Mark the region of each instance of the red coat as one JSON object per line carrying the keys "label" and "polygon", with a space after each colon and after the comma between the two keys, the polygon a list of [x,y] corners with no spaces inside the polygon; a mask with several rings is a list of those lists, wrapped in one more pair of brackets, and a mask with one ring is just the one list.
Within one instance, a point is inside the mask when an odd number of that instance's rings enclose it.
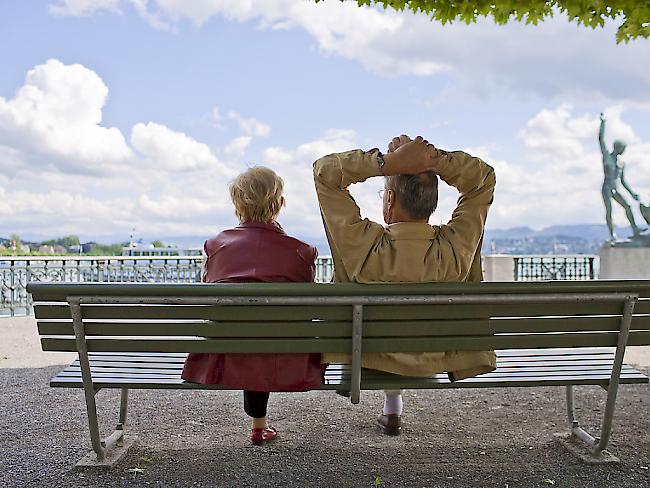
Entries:
{"label": "red coat", "polygon": [[[207,256],[203,279],[204,282],[314,282],[317,249],[285,234],[279,224],[269,224],[257,222],[247,222],[233,229],[229,229],[206,241],[204,247]],[[227,387],[255,391],[305,391],[320,387],[322,379],[322,371],[319,354],[298,353],[294,354],[222,354],[190,353],[185,362],[182,377],[188,381],[204,384],[219,384]]]}

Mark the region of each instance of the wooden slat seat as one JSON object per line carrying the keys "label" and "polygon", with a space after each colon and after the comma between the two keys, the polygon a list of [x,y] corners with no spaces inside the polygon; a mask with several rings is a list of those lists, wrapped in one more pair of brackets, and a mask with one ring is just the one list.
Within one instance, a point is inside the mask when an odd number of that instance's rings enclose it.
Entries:
{"label": "wooden slat seat", "polygon": [[[513,350],[508,356],[499,351],[496,370],[488,374],[451,383],[446,374],[438,374],[430,379],[405,377],[369,370],[362,370],[361,389],[384,389],[389,382],[401,388],[418,389],[475,388],[505,386],[555,386],[565,384],[570,377],[574,385],[607,385],[611,377],[614,354],[611,350],[576,351],[571,355],[562,350]],[[180,377],[186,354],[168,355],[164,353],[155,353],[147,355],[123,353],[90,354],[90,363],[94,385],[99,388],[132,388],[134,384],[139,388],[221,389],[220,385],[201,385],[185,381]],[[350,366],[336,364],[328,367],[322,389],[350,389]],[[83,387],[80,365],[78,359],[49,382],[51,387]],[[621,384],[648,383],[648,376],[630,366],[624,365],[621,374]]]}
{"label": "wooden slat seat", "polygon": [[[350,352],[351,365],[332,364],[327,368],[321,390],[349,390],[352,403],[358,403],[361,390],[565,386],[567,397],[567,409],[572,435],[586,442],[596,457],[601,458],[609,439],[618,385],[648,383],[647,375],[621,362],[627,345],[650,345],[650,280],[619,280],[580,282],[455,283],[363,285],[353,284],[107,284],[30,284],[42,347],[46,351],[78,351],[80,358],[51,380],[51,387],[84,388],[93,448],[101,462],[108,446],[120,441],[126,417],[128,389],[222,389],[217,385],[197,385],[183,381],[180,376],[187,353],[237,353]],[[487,374],[452,382],[445,372],[426,378],[414,378],[361,369],[362,352],[429,352],[493,350],[498,350],[498,369]],[[595,438],[579,427],[573,412],[573,386],[597,385],[609,390],[600,438]],[[99,437],[95,401],[97,391],[107,388],[121,388],[122,398],[118,428],[103,444]]]}

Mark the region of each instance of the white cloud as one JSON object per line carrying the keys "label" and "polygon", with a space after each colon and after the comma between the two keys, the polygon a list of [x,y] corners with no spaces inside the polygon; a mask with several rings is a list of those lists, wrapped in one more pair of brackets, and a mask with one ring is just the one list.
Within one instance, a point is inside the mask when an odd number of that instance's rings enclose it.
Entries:
{"label": "white cloud", "polygon": [[206,144],[202,143],[183,133],[174,131],[161,124],[150,122],[146,124],[140,122],[133,127],[131,137],[131,143],[154,167],[158,166],[173,171],[186,171],[201,170],[210,168],[231,174],[231,170],[217,159]]}
{"label": "white cloud", "polygon": [[229,119],[234,120],[238,125],[244,134],[255,137],[269,137],[271,130],[271,126],[252,117],[248,118],[242,116],[236,112],[230,111],[227,115]]}
{"label": "white cloud", "polygon": [[[597,138],[599,125],[598,114],[575,115],[569,106],[563,105],[553,109],[543,110],[530,119],[520,134],[529,152],[523,161],[509,162],[493,159],[489,152],[483,157],[495,167],[497,178],[497,191],[489,222],[491,228],[505,228],[526,225],[536,228],[559,224],[585,223],[604,223],[604,209],[600,192],[603,179],[602,159]],[[609,148],[613,139],[618,138],[631,142],[623,158],[626,162],[626,176],[633,189],[643,196],[650,195],[650,142],[644,142],[621,117],[623,112],[620,107],[612,107],[606,111],[607,122],[606,141]],[[627,220],[620,206],[614,205],[614,222],[619,225],[627,225]],[[630,204],[634,201],[623,192]]]}
{"label": "white cloud", "polygon": [[29,70],[24,85],[18,89],[14,97],[8,100],[0,96],[0,142],[22,152],[25,159],[37,164],[48,164],[65,170],[86,173],[104,173],[109,166],[125,164],[133,156],[119,129],[101,127],[102,111],[109,91],[99,76],[93,71],[79,64],[65,65],[54,58]]}
{"label": "white cloud", "polygon": [[[306,237],[323,237],[323,232],[319,208],[313,182],[313,164],[315,160],[325,155],[357,148],[357,135],[353,130],[328,129],[320,138],[301,144],[294,148],[270,147],[265,150],[262,158],[265,165],[277,172],[283,179],[285,183],[285,197],[288,205],[282,212],[279,219],[286,229]],[[361,196],[368,194],[369,185],[361,185]]]}
{"label": "white cloud", "polygon": [[97,12],[106,11],[120,13],[119,5],[121,0],[60,0],[59,3],[49,5],[49,10],[53,15],[60,16],[71,16],[75,17],[92,15]]}
{"label": "white cloud", "polygon": [[252,136],[240,136],[235,138],[225,147],[224,152],[226,156],[233,159],[238,160],[242,158],[246,150],[250,144],[252,140]]}
{"label": "white cloud", "polygon": [[569,23],[564,15],[559,15],[536,26],[513,23],[503,26],[495,25],[491,19],[482,19],[469,26],[459,22],[444,26],[429,19],[427,15],[357,6],[356,2],[323,2],[284,0],[228,0],[224,1],[204,0],[130,0],[142,17],[155,28],[175,29],[182,20],[189,20],[199,27],[218,15],[235,22],[257,22],[261,29],[278,29],[301,28],[313,38],[321,52],[356,61],[372,72],[384,76],[428,76],[443,72],[450,74],[451,86],[468,89],[480,96],[498,93],[533,94],[544,97],[570,95],[581,100],[631,100],[648,105],[650,94],[650,72],[640,60],[650,57],[650,45],[641,39],[626,45],[615,45],[615,22],[608,22],[605,27],[594,30]]}
{"label": "white cloud", "polygon": [[[236,172],[232,164],[220,161],[208,146],[188,135],[156,122],[134,124],[131,135],[131,144],[137,151],[136,155],[118,129],[101,127],[102,111],[109,90],[98,75],[91,70],[79,65],[66,65],[54,59],[30,71],[24,84],[12,99],[0,99],[0,235],[13,232],[54,236],[70,233],[96,237],[120,234],[126,237],[134,225],[140,233],[154,235],[206,235],[234,221],[226,192],[227,182]],[[245,149],[245,144],[239,143],[240,152]]]}

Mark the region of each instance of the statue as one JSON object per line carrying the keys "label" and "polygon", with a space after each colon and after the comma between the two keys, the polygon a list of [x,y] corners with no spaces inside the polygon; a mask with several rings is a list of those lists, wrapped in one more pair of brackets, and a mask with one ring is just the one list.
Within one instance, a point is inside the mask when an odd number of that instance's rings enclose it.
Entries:
{"label": "statue", "polygon": [[641,203],[640,206],[640,212],[642,215],[645,221],[650,225],[650,205],[645,205]]}
{"label": "statue", "polygon": [[[604,171],[604,180],[602,188],[602,195],[606,211],[606,221],[612,243],[616,241],[616,235],[613,228],[612,217],[612,198],[624,208],[628,220],[631,226],[633,233],[632,239],[641,237],[641,233],[647,229],[639,228],[636,224],[632,209],[618,189],[619,180],[624,189],[631,195],[634,200],[639,201],[639,195],[633,192],[625,180],[624,169],[625,171],[624,163],[617,158],[624,152],[626,147],[625,143],[619,140],[614,141],[613,146],[613,151],[610,153],[607,149],[604,141],[605,125],[605,118],[601,112],[600,117],[599,141],[602,154],[603,167]],[[650,224],[650,208],[640,203],[640,210],[645,220]]]}

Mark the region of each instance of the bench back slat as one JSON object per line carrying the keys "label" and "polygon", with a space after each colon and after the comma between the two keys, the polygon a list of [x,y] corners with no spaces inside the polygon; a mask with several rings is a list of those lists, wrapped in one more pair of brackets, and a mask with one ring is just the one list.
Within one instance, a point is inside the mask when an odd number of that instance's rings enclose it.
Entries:
{"label": "bench back slat", "polygon": [[368,285],[349,283],[317,284],[309,283],[293,283],[181,284],[101,283],[44,283],[32,282],[28,284],[27,291],[32,294],[35,301],[52,301],[65,302],[69,296],[113,296],[136,297],[145,296],[156,297],[167,296],[190,297],[239,296],[341,296],[352,297],[375,296],[450,295],[517,294],[576,293],[633,293],[642,298],[650,298],[650,280],[594,280],[590,281],[491,282],[467,283],[444,282],[420,284],[376,284]]}
{"label": "bench back slat", "polygon": [[[351,322],[276,321],[272,322],[225,322],[203,321],[183,322],[129,321],[111,322],[89,321],[84,324],[87,336],[168,336],[247,337],[350,337],[352,329]],[[445,320],[363,321],[363,337],[379,337],[471,335],[481,335],[498,333],[587,332],[618,331],[620,327],[621,317],[613,316],[598,316],[594,317],[549,317],[463,320]],[[47,321],[41,320],[37,322],[40,335],[74,335],[72,321]],[[632,321],[631,330],[650,330],[650,316],[635,316]]]}
{"label": "bench back slat", "polygon": [[[541,303],[517,304],[455,305],[422,305],[394,306],[370,305],[364,306],[364,320],[420,320],[434,317],[438,319],[466,319],[490,317],[508,317],[586,315],[615,315],[621,313],[621,305],[613,302],[597,302],[593,303]],[[84,319],[163,319],[242,321],[258,320],[259,316],[259,306],[164,305],[137,306],[123,305],[86,305],[82,306]],[[349,306],[275,306],[267,306],[266,321],[308,320],[316,317],[326,320],[351,320],[351,310]],[[70,309],[67,303],[56,303],[51,305],[39,304],[34,306],[36,317],[44,319],[71,319]],[[640,300],[635,307],[635,313],[650,314],[650,300]]]}
{"label": "bench back slat", "polygon": [[[76,345],[68,300],[70,296],[124,297],[136,302],[145,296],[147,303],[115,304],[81,304],[81,310],[89,351],[161,352],[170,353],[205,352],[347,352],[351,350],[352,306],[348,304],[265,305],[238,305],[206,303],[216,297],[243,297],[246,302],[260,299],[251,297],[305,297],[316,300],[322,297],[394,297],[423,296],[446,297],[441,302],[421,304],[366,304],[363,308],[363,352],[429,351],[588,347],[616,346],[623,310],[622,298],[628,293],[641,296],[635,307],[628,344],[633,345],[650,344],[650,280],[598,282],[492,283],[441,283],[409,285],[303,284],[227,284],[159,285],[107,284],[31,284],[29,289],[34,295],[36,316],[44,350],[76,351]],[[484,295],[520,298],[519,302],[492,301],[484,304],[449,303],[447,297],[463,298]],[[616,293],[619,301],[613,301],[603,293]],[[576,296],[565,293],[586,296],[588,301],[576,301]],[[551,301],[561,295],[561,301]]]}
{"label": "bench back slat", "polygon": [[[102,338],[88,337],[87,342],[89,352],[112,351],[136,352],[143,351],[158,352],[249,353],[350,352],[352,340],[339,338],[266,338],[244,339],[240,338],[208,339],[166,339]],[[616,347],[618,338],[618,332],[605,332],[589,334],[580,333],[477,336],[453,336],[382,338],[363,338],[362,347],[364,352],[441,352],[453,350],[480,350],[563,347]],[[76,341],[71,338],[42,337],[41,342],[44,351],[76,351]],[[628,345],[644,345],[650,343],[650,331],[631,331],[628,341]]]}

